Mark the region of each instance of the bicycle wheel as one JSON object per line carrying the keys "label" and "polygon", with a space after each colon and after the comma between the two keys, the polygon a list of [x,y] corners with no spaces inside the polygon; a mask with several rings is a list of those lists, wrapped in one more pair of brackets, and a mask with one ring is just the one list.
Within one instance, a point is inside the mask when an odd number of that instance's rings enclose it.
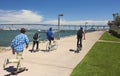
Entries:
{"label": "bicycle wheel", "polygon": [[56,50],[58,48],[58,44],[59,43],[55,42],[53,43],[52,44],[51,50],[52,48],[52,50]]}
{"label": "bicycle wheel", "polygon": [[49,43],[49,41],[46,46],[46,50],[49,51],[51,50]]}

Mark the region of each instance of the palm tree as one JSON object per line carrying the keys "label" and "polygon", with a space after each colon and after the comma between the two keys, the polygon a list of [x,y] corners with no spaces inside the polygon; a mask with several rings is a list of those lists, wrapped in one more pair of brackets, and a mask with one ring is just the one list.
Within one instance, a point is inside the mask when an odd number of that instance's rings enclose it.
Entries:
{"label": "palm tree", "polygon": [[113,18],[115,21],[116,15],[115,13],[111,14],[113,15]]}
{"label": "palm tree", "polygon": [[115,20],[115,25],[120,26],[120,16],[118,15]]}
{"label": "palm tree", "polygon": [[[119,13],[114,13],[112,14],[113,16],[113,20],[114,18],[113,23],[114,24],[118,26],[120,26],[120,17]],[[109,24],[110,24],[110,23],[109,22]]]}

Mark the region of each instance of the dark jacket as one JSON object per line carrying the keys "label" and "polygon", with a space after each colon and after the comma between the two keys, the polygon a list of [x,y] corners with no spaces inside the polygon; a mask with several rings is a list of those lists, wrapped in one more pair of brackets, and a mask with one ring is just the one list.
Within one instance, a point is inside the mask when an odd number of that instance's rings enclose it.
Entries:
{"label": "dark jacket", "polygon": [[82,38],[84,32],[82,31],[84,30],[78,30],[77,33],[77,38]]}

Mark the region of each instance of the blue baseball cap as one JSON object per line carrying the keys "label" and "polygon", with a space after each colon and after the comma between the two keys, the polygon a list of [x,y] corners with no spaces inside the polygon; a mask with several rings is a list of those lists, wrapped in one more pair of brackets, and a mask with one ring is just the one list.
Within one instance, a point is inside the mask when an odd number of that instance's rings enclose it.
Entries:
{"label": "blue baseball cap", "polygon": [[49,30],[52,30],[52,27],[50,27]]}
{"label": "blue baseball cap", "polygon": [[81,31],[83,28],[81,25],[80,27]]}

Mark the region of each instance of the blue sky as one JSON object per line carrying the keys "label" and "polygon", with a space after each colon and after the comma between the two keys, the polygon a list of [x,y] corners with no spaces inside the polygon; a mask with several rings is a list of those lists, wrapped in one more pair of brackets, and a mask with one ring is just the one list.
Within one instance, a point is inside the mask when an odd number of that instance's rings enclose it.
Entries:
{"label": "blue sky", "polygon": [[85,24],[85,22],[89,22],[87,23],[91,25],[95,25],[99,24],[102,25],[107,24],[107,21],[113,19],[112,14],[115,13],[120,13],[120,0],[0,0],[0,23],[38,23],[57,24],[57,20],[58,14],[64,14],[64,16],[60,17],[61,19],[61,24],[72,24],[74,25]]}

